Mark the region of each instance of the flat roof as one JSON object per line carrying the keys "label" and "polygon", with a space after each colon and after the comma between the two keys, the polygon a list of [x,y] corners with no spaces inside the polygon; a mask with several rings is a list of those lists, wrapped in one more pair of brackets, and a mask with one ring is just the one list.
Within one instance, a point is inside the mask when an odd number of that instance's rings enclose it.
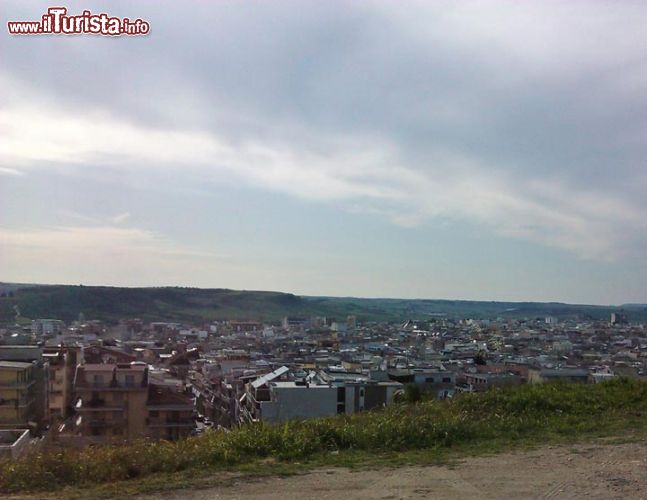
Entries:
{"label": "flat roof", "polygon": [[28,429],[4,429],[0,431],[0,447],[6,448],[12,445],[26,433],[30,433]]}
{"label": "flat roof", "polygon": [[17,350],[22,349],[33,350],[37,350],[42,349],[42,347],[37,345],[27,345],[21,344],[23,345],[4,345],[0,346],[0,350]]}
{"label": "flat roof", "polygon": [[304,384],[298,384],[294,381],[279,381],[275,382],[271,382],[270,385],[276,387],[276,388],[287,389],[337,389],[337,387],[326,384],[310,384],[307,386]]}
{"label": "flat roof", "polygon": [[283,366],[272,372],[262,376],[252,382],[252,386],[256,389],[288,372],[290,368]]}
{"label": "flat roof", "polygon": [[567,368],[561,369],[542,369],[540,373],[543,376],[549,376],[547,377],[556,376],[588,376],[590,372],[586,369],[572,368]]}
{"label": "flat roof", "polygon": [[27,362],[9,361],[0,361],[0,368],[16,368],[23,369],[28,368],[32,366],[32,363]]}
{"label": "flat roof", "polygon": [[87,371],[112,371],[115,369],[116,365],[112,364],[84,364],[79,367]]}
{"label": "flat roof", "polygon": [[121,365],[117,365],[116,367],[117,371],[126,370],[138,371],[142,371],[146,370],[147,366],[147,364],[142,364],[134,363],[136,364],[131,364],[127,366]]}

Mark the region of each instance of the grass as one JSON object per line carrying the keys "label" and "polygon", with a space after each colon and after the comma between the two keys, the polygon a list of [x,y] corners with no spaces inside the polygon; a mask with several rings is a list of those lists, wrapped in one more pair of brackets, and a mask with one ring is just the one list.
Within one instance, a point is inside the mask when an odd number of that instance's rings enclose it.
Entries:
{"label": "grass", "polygon": [[40,454],[21,461],[0,463],[0,491],[4,493],[58,491],[75,496],[70,487],[92,488],[93,497],[116,492],[115,485],[121,485],[121,491],[151,491],[165,487],[194,487],[201,477],[208,485],[211,477],[217,477],[219,481],[234,477],[283,473],[295,473],[319,466],[402,465],[409,463],[444,463],[460,455],[492,453],[516,447],[535,446],[546,443],[566,443],[589,437],[612,436],[647,430],[647,382],[617,379],[594,385],[559,384],[529,385],[457,397],[449,401],[423,401],[416,404],[397,404],[383,410],[350,416],[292,422],[280,425],[250,425],[225,433],[210,432],[202,436],[177,442],[139,442],[129,446],[106,446],[77,451],[73,450]]}

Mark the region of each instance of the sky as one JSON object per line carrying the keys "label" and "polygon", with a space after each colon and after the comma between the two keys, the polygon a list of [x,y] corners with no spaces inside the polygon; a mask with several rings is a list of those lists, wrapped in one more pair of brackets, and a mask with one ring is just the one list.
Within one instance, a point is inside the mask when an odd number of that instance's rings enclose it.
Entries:
{"label": "sky", "polygon": [[308,295],[534,301],[610,304],[647,302],[647,3],[636,1],[447,2],[222,0],[218,1],[70,1],[64,4],[72,15],[87,11],[149,21],[150,34],[134,37],[8,35],[7,20],[39,20],[51,2],[3,0],[0,46],[0,281],[135,286],[173,285],[283,291]]}

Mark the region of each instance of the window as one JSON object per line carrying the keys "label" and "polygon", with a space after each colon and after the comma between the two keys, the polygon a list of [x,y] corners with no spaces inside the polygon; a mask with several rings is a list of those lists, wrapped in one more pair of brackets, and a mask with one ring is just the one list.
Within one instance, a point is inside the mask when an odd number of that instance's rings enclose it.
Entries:
{"label": "window", "polygon": [[93,376],[93,383],[96,385],[101,385],[103,382],[103,376],[101,375],[96,374],[94,375]]}
{"label": "window", "polygon": [[443,377],[442,381],[444,382],[442,383],[451,383],[451,378],[449,377]]}
{"label": "window", "polygon": [[426,383],[434,383],[434,378],[432,377],[428,377],[425,379]]}
{"label": "window", "polygon": [[126,386],[134,386],[135,384],[135,379],[134,375],[126,375],[125,379],[126,383]]}
{"label": "window", "polygon": [[151,418],[155,418],[159,417],[159,411],[155,410],[151,410],[150,412],[149,410],[149,415]]}

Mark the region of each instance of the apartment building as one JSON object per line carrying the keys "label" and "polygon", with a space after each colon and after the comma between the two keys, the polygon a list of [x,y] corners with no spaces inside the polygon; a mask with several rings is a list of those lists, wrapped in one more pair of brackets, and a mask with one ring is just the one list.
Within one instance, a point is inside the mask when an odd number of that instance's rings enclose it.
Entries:
{"label": "apartment building", "polygon": [[76,422],[78,433],[91,442],[114,442],[131,441],[142,438],[165,439],[177,439],[187,435],[193,430],[193,400],[175,388],[167,385],[158,385],[150,382],[148,368],[145,363],[134,362],[119,364],[91,364],[79,365],[76,370],[74,389],[77,402],[75,407],[79,416]]}
{"label": "apartment building", "polygon": [[323,371],[309,373],[306,377],[289,380],[289,369],[284,366],[247,384],[245,395],[241,398],[240,415],[241,422],[253,422],[260,421],[274,423],[290,420],[333,416],[339,414],[351,414],[385,406],[391,404],[396,391],[402,388],[402,383],[390,381],[377,381],[359,373],[336,371]]}
{"label": "apartment building", "polygon": [[557,368],[553,369],[532,367],[528,370],[528,383],[542,383],[559,380],[563,381],[585,383],[589,382],[590,376],[590,371],[585,368]]}
{"label": "apartment building", "polygon": [[79,346],[62,346],[58,347],[46,347],[42,356],[48,361],[49,369],[49,421],[53,423],[64,420],[72,414],[74,398],[73,389],[73,382],[77,364],[81,363],[83,359],[83,349]]}
{"label": "apartment building", "polygon": [[63,321],[55,319],[38,319],[32,320],[31,329],[33,334],[39,336],[52,336],[57,335],[63,332],[65,328],[65,325]]}
{"label": "apartment building", "polygon": [[47,360],[43,358],[42,348],[37,346],[12,345],[8,346],[0,346],[0,428],[25,428],[29,427],[39,429],[47,423],[48,417],[48,385],[49,373]]}
{"label": "apartment building", "polygon": [[144,437],[146,415],[144,411],[148,393],[147,366],[143,364],[86,364],[77,366],[74,384],[76,401],[75,409],[79,416],[75,424],[82,435],[92,441],[102,442],[111,441],[128,441]]}
{"label": "apartment building", "polygon": [[8,429],[28,427],[30,421],[34,420],[36,403],[35,386],[35,366],[32,362],[0,361],[0,428]]}
{"label": "apartment building", "polygon": [[416,384],[422,391],[427,393],[438,399],[445,399],[453,396],[456,390],[456,374],[448,370],[437,368],[422,368],[410,369],[393,369],[388,372],[389,379],[400,382],[404,384]]}
{"label": "apartment building", "polygon": [[146,437],[153,439],[175,440],[189,436],[195,427],[194,418],[194,401],[184,394],[165,385],[150,384],[146,406],[147,413],[146,424]]}

